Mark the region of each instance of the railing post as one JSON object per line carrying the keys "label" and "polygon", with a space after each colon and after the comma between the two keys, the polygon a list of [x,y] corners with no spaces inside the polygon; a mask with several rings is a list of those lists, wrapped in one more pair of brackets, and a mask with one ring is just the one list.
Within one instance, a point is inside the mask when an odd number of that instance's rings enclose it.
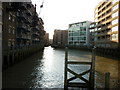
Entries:
{"label": "railing post", "polygon": [[64,90],[68,89],[67,88],[67,68],[68,56],[68,47],[66,47],[65,50],[65,66],[64,71],[65,69],[64,76]]}
{"label": "railing post", "polygon": [[105,75],[105,90],[109,90],[109,86],[110,78],[110,72],[107,72]]}
{"label": "railing post", "polygon": [[90,89],[93,90],[94,90],[94,88],[95,82],[94,84],[95,78],[94,80],[95,72],[95,51],[96,47],[95,46],[92,50],[92,62],[91,69],[90,82]]}

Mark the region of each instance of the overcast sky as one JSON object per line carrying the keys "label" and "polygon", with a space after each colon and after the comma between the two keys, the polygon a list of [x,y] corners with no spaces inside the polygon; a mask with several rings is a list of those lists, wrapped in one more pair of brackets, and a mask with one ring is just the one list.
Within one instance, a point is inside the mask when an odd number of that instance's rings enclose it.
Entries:
{"label": "overcast sky", "polygon": [[[102,0],[32,0],[33,4],[37,4],[37,10],[38,14],[40,12],[40,15],[39,16],[43,19],[44,23],[45,31],[47,31],[50,35],[50,37],[51,39],[54,31],[54,29],[59,29],[64,30],[68,29],[68,25],[71,23],[79,22],[87,20],[90,21],[94,21],[94,11],[95,7],[99,4],[98,3],[102,1]],[[43,7],[40,11],[40,4],[41,5],[43,1],[44,1]]]}

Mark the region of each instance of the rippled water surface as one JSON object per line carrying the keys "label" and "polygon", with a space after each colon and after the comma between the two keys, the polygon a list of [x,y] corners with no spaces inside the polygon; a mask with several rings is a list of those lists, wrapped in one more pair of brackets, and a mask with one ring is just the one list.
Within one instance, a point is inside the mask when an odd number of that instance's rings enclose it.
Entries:
{"label": "rippled water surface", "polygon": [[[64,49],[54,49],[50,47],[46,47],[43,52],[40,52],[28,57],[28,58],[20,62],[9,68],[3,72],[3,87],[8,88],[63,88],[64,86],[64,63],[65,53]],[[69,60],[76,60],[87,61],[91,60],[91,53],[86,51],[74,50],[69,50]],[[75,65],[77,66],[68,66],[76,72],[78,73],[82,71],[86,70],[90,67]],[[99,62],[98,64],[97,62],[97,67],[98,71],[103,72],[104,70],[104,68],[103,67],[101,71],[99,68],[101,66],[99,66],[101,62]],[[70,78],[73,75],[69,75]],[[112,67],[116,68],[115,65]],[[84,77],[87,78],[87,75]],[[117,65],[117,61],[115,64]],[[105,60],[101,61],[104,62],[104,61]],[[114,76],[117,74],[113,75]],[[99,59],[98,61],[100,61]],[[112,72],[114,72],[113,70]]]}

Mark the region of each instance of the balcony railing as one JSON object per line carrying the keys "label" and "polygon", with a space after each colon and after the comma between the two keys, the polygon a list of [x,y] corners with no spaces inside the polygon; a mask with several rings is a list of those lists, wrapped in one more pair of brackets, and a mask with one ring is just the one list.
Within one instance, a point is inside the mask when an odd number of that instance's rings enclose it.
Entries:
{"label": "balcony railing", "polygon": [[33,27],[32,30],[35,31],[39,31],[39,28],[37,27]]}
{"label": "balcony railing", "polygon": [[28,31],[31,31],[31,28],[27,28]]}
{"label": "balcony railing", "polygon": [[23,2],[22,4],[21,2],[21,6],[20,9],[23,10],[27,10],[26,5],[27,4]]}
{"label": "balcony railing", "polygon": [[27,7],[31,8],[32,6],[33,5],[29,2],[27,2]]}
{"label": "balcony railing", "polygon": [[31,24],[32,22],[33,21],[28,18],[25,19],[27,20],[23,21],[28,24]]}
{"label": "balcony railing", "polygon": [[101,32],[103,33],[97,33],[99,34],[96,36],[100,37],[98,36],[103,36],[108,35],[108,32]]}
{"label": "balcony railing", "polygon": [[22,24],[18,24],[18,28],[25,29],[26,29],[26,25]]}
{"label": "balcony railing", "polygon": [[31,37],[32,36],[23,34],[19,34],[18,33],[17,38],[22,39],[31,39]]}
{"label": "balcony railing", "polygon": [[31,16],[32,14],[30,10],[27,10],[26,13],[28,16]]}
{"label": "balcony railing", "polygon": [[17,13],[17,17],[24,20],[26,19],[26,15],[23,13]]}

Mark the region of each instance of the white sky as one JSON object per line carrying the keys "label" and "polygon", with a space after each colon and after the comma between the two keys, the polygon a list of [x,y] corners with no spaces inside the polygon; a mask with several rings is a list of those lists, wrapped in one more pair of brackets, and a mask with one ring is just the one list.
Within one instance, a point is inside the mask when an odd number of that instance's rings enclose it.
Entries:
{"label": "white sky", "polygon": [[43,8],[40,10],[40,8],[39,8],[43,1],[43,0],[32,0],[33,4],[37,4],[37,10],[38,14],[40,12],[40,17],[43,19],[44,23],[45,31],[49,33],[50,39],[53,37],[54,29],[61,29],[63,30],[68,29],[68,25],[72,23],[79,22],[87,20],[90,21],[94,21],[94,11],[95,7],[99,4],[98,3],[102,1],[103,0],[44,0],[44,3]]}

